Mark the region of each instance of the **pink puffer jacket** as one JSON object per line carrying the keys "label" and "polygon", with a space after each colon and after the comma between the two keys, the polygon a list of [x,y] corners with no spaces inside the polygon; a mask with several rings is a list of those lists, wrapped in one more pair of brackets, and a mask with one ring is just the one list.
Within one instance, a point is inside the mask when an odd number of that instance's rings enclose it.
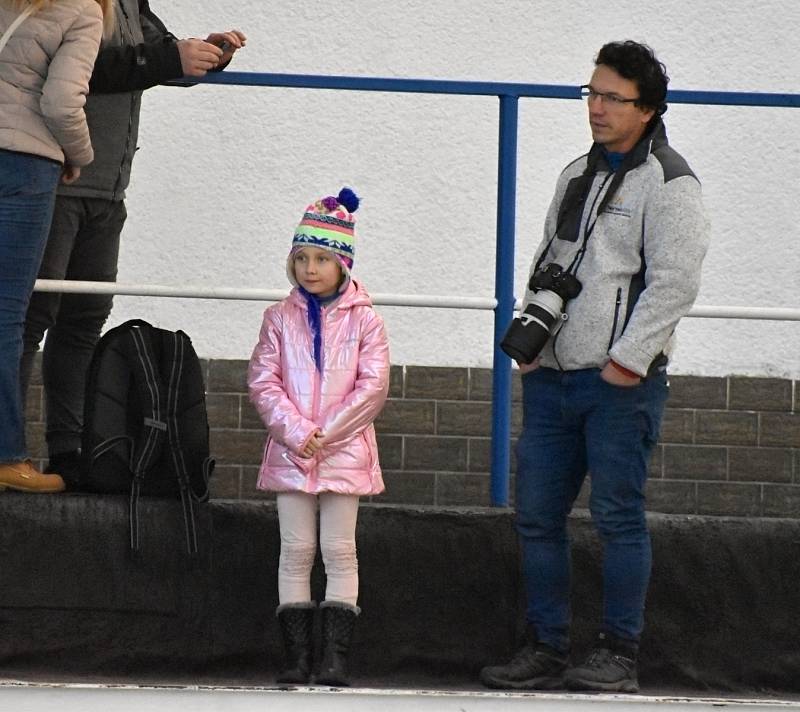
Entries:
{"label": "pink puffer jacket", "polygon": [[[257,485],[259,489],[275,491],[331,492],[360,495],[378,494],[384,490],[373,422],[384,406],[389,384],[389,350],[382,319],[373,309],[369,296],[359,284],[351,281],[343,295],[329,307],[322,309],[322,374],[314,367],[312,334],[308,324],[306,300],[295,288],[285,300],[266,309],[258,341],[248,366],[248,384],[250,398],[268,429],[268,438]],[[325,434],[326,444],[312,459],[299,456],[318,427]]]}

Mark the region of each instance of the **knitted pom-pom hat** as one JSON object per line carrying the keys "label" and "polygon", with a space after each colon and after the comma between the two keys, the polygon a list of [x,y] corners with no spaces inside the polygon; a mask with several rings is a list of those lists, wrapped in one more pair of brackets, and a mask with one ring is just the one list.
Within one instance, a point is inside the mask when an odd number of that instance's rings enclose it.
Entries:
{"label": "knitted pom-pom hat", "polygon": [[294,256],[298,249],[307,246],[312,246],[331,251],[336,257],[346,278],[350,275],[354,257],[354,238],[355,218],[353,214],[358,208],[360,200],[350,188],[344,187],[337,196],[326,196],[307,206],[293,237],[292,247],[287,260],[287,275],[291,283],[297,286],[294,268]]}

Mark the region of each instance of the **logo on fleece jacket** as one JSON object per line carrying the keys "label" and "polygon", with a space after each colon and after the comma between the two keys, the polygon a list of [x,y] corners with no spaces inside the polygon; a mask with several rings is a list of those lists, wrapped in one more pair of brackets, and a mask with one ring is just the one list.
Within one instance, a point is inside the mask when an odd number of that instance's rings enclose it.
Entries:
{"label": "logo on fleece jacket", "polygon": [[631,219],[632,213],[632,209],[624,205],[623,196],[618,194],[614,196],[605,209],[605,212]]}

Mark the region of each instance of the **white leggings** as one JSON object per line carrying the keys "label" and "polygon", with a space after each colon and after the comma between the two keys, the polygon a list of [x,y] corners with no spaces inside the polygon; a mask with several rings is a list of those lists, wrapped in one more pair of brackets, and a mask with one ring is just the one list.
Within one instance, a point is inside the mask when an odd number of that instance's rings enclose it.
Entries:
{"label": "white leggings", "polygon": [[326,492],[317,495],[300,492],[277,493],[277,506],[280,526],[281,548],[278,575],[279,604],[311,602],[310,578],[317,548],[317,509],[319,508],[320,547],[327,577],[325,599],[356,605],[358,594],[358,563],[356,554],[355,533],[359,501],[359,497],[355,495],[345,495]]}

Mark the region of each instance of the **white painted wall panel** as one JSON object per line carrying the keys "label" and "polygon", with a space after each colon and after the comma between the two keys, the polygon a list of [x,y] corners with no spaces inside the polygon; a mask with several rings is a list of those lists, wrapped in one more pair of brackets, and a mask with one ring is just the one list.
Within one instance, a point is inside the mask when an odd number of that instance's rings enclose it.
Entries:
{"label": "white painted wall panel", "polygon": [[[236,87],[200,86],[189,89],[158,87],[146,93],[121,258],[120,281],[280,288],[287,285],[283,268],[293,229],[306,202],[349,183],[362,195],[355,271],[373,292],[493,295],[498,101],[490,98]],[[200,6],[188,0],[152,0],[152,7],[178,36],[204,36],[208,31],[236,26],[248,33],[249,42],[230,68],[248,71],[581,84],[591,75],[593,55],[606,40],[630,38],[648,42],[666,64],[673,89],[798,92],[800,4],[788,1],[631,2],[411,1],[384,3],[362,1],[275,3],[222,0]],[[665,116],[670,139],[702,180],[713,232],[699,304],[796,306],[800,303],[799,203],[800,155],[797,138],[800,110],[674,105]],[[516,291],[520,295],[559,169],[590,146],[585,107],[578,101],[521,99],[518,177]],[[800,377],[800,324],[697,319],[682,322],[673,371],[706,375],[743,374]],[[492,314],[384,306],[394,363],[491,366]],[[138,315],[167,327],[187,330],[202,356],[244,358],[250,354],[264,304],[117,297],[113,323]]]}

